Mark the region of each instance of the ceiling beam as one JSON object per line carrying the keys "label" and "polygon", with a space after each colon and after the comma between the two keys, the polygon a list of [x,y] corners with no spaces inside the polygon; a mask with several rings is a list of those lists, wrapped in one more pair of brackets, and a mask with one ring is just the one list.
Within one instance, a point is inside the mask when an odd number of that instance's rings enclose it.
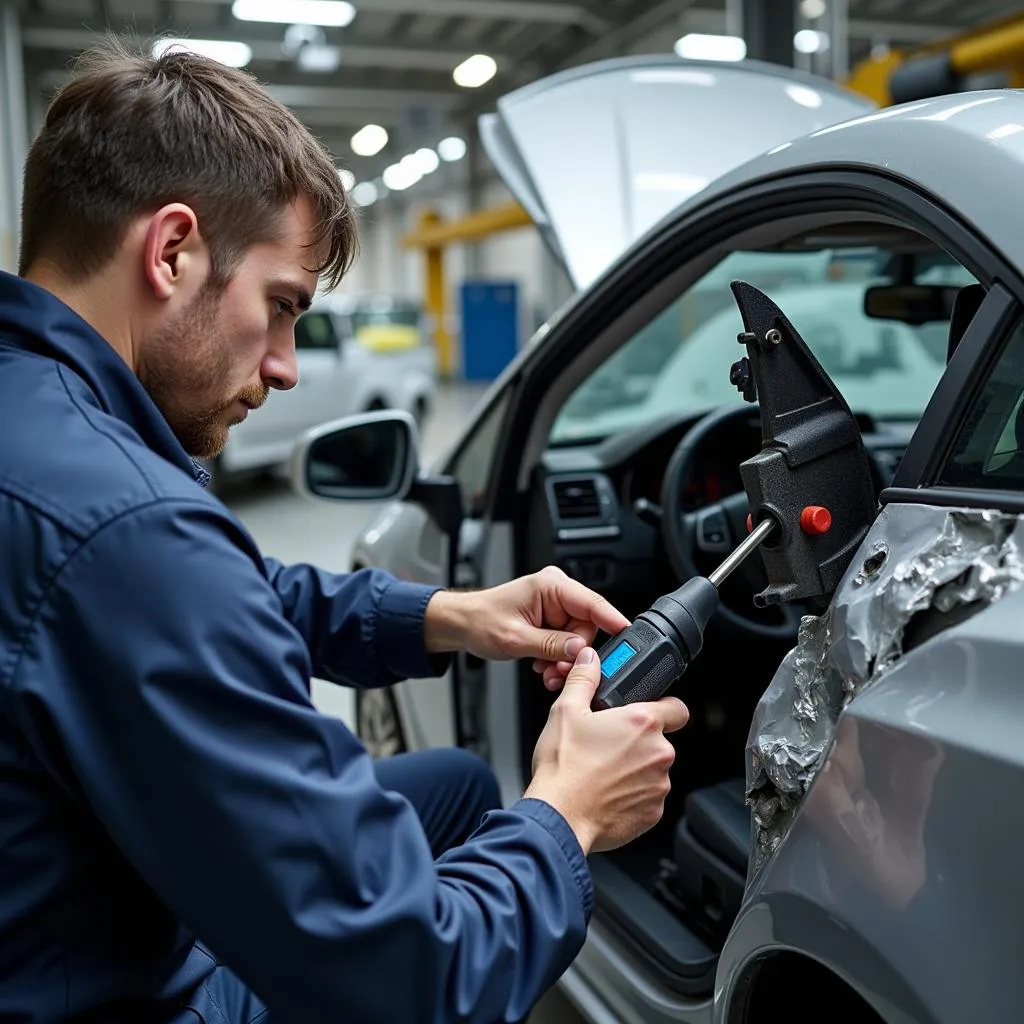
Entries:
{"label": "ceiling beam", "polygon": [[342,86],[290,85],[278,85],[270,84],[265,87],[271,95],[286,106],[299,109],[317,108],[352,109],[363,111],[370,108],[394,110],[400,112],[411,106],[432,106],[439,109],[451,109],[457,104],[460,98],[457,94],[440,92],[427,93],[421,90],[347,87]]}
{"label": "ceiling beam", "polygon": [[[343,67],[380,68],[449,72],[473,52],[470,46],[463,49],[442,48],[435,44],[371,43],[352,39],[348,34],[340,36],[341,63]],[[102,37],[104,30],[83,28],[81,24],[54,24],[51,18],[46,23],[31,20],[21,28],[22,45],[27,50],[77,53],[97,43]],[[228,27],[210,26],[189,34],[206,39],[244,42],[252,48],[254,61],[285,61],[290,59],[282,51],[283,26],[280,31],[249,31],[249,26]],[[512,60],[507,54],[492,54],[500,68]],[[155,27],[148,32],[144,30],[137,34],[144,39],[155,35]]]}
{"label": "ceiling beam", "polygon": [[[912,44],[933,42],[963,30],[955,26],[892,21],[882,18],[875,19],[851,18],[848,24],[848,35],[849,39],[872,40],[881,39]],[[714,33],[723,33],[726,28],[725,10],[702,8],[692,8],[684,12],[683,21],[686,31]]]}
{"label": "ceiling beam", "polygon": [[[486,20],[518,20],[539,23],[576,24],[595,34],[605,31],[608,21],[582,3],[563,2],[563,0],[358,0],[356,5],[359,12],[389,14],[401,14],[408,13],[444,17],[462,16]],[[231,3],[233,0],[211,0],[218,3]]]}

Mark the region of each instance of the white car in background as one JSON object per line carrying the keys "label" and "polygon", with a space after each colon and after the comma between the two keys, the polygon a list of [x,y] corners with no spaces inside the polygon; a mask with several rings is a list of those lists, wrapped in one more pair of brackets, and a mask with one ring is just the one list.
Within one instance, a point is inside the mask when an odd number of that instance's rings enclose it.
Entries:
{"label": "white car in background", "polygon": [[434,399],[436,357],[420,306],[415,302],[384,295],[354,295],[328,293],[317,296],[311,308],[296,322],[295,337],[299,377],[297,386],[289,391],[274,391],[264,406],[232,429],[226,449],[215,459],[203,463],[212,476],[211,487],[218,490],[233,477],[260,471],[275,470],[287,462],[297,437],[309,428],[352,414],[389,409],[407,411],[422,427]]}

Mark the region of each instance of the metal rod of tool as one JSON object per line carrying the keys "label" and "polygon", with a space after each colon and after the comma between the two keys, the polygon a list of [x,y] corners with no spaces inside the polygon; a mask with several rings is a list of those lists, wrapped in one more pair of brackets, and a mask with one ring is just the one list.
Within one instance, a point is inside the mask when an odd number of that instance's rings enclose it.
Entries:
{"label": "metal rod of tool", "polygon": [[771,534],[777,526],[773,518],[764,518],[746,537],[707,577],[710,582],[717,587]]}

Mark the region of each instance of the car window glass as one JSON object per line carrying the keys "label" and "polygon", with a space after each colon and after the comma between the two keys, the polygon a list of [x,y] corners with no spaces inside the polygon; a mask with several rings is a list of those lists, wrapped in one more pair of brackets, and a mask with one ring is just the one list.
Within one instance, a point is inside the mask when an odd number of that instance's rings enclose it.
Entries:
{"label": "car window glass", "polygon": [[936,482],[941,485],[999,490],[1024,490],[1024,322],[1018,324],[1008,338],[1000,355],[961,428],[949,457]]}
{"label": "car window glass", "polygon": [[488,488],[495,459],[495,451],[509,401],[509,392],[507,389],[491,407],[487,415],[478,425],[455,459],[452,469],[452,473],[460,485],[464,514],[468,517],[478,517],[483,514]]}
{"label": "car window glass", "polygon": [[338,342],[331,315],[327,313],[311,311],[306,313],[298,319],[295,325],[295,341],[297,350],[337,350]]}
{"label": "car window glass", "polygon": [[736,252],[727,257],[613,354],[574,391],[559,413],[550,436],[553,444],[569,444],[601,439],[672,413],[698,413],[722,404],[742,402],[742,397],[729,380],[730,366],[743,354],[736,340],[743,327],[729,286],[733,280],[744,280],[763,290],[782,308],[854,409],[882,419],[917,421],[945,368],[949,320],[917,325],[868,317],[864,310],[865,290],[872,285],[909,280],[913,283],[960,287],[974,282],[972,276],[946,254],[920,254],[900,260],[881,247],[796,252]]}

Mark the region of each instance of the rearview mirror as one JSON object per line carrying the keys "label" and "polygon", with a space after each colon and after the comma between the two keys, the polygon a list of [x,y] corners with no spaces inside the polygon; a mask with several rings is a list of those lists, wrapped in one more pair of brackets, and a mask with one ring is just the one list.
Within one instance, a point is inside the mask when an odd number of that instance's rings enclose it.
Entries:
{"label": "rearview mirror", "polygon": [[951,318],[954,304],[960,290],[958,286],[904,284],[894,284],[869,287],[864,295],[864,312],[868,318],[898,321],[914,326],[937,322],[948,322]]}
{"label": "rearview mirror", "polygon": [[335,500],[379,501],[406,498],[417,474],[419,461],[417,431],[413,418],[403,411],[383,411],[353,416],[317,427],[302,435],[295,446],[292,462],[292,481],[297,490],[305,495]]}

